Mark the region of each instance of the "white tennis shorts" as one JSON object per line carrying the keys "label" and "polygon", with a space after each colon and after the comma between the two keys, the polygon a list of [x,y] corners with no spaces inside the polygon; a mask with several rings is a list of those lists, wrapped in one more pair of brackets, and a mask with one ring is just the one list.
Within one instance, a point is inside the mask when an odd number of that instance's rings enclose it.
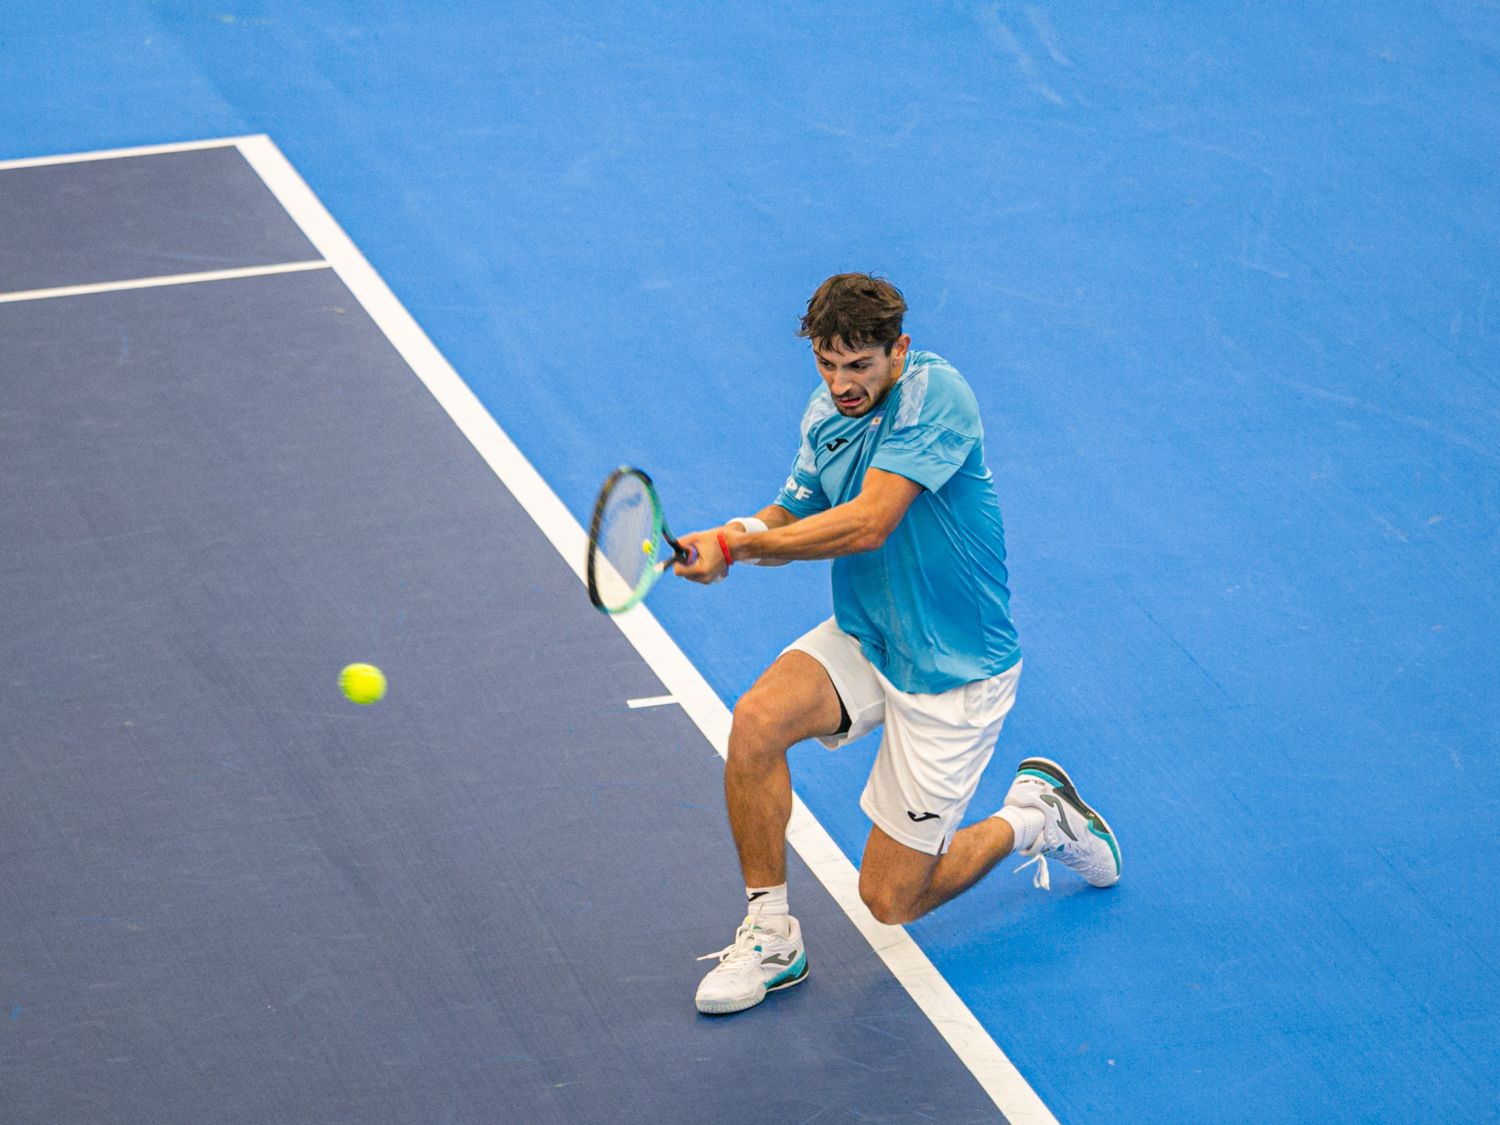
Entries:
{"label": "white tennis shorts", "polygon": [[1014,704],[1021,663],[993,677],[934,694],[904,692],[893,686],[865,656],[858,642],[829,618],[782,651],[802,651],[820,662],[829,675],[852,721],[848,732],[818,740],[833,751],[884,725],[885,731],[860,806],[883,832],[906,846],[933,855],[944,853],[958,828],[992,754],[1005,719]]}

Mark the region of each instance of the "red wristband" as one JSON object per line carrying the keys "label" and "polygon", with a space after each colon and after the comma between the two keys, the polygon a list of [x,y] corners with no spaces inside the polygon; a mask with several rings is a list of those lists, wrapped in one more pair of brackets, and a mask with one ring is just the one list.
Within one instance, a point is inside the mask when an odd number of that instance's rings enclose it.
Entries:
{"label": "red wristband", "polygon": [[723,531],[722,530],[717,533],[717,540],[725,561],[726,569],[732,565],[734,560],[727,544]]}

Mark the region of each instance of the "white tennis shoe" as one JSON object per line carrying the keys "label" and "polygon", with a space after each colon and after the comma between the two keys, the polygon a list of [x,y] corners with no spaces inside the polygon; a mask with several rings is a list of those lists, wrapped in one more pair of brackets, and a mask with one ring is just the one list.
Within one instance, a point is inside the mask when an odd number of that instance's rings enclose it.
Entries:
{"label": "white tennis shoe", "polygon": [[1033,857],[1016,871],[1037,863],[1034,885],[1043,889],[1050,889],[1047,859],[1056,859],[1077,872],[1094,887],[1109,887],[1119,880],[1122,867],[1119,847],[1114,835],[1102,817],[1082,800],[1071,780],[1061,766],[1045,758],[1028,758],[1022,762],[1004,801],[1005,805],[1038,809],[1044,814],[1045,823],[1033,844],[1021,853]]}
{"label": "white tennis shoe", "polygon": [[768,993],[800,983],[807,976],[807,961],[797,920],[788,916],[789,934],[785,937],[771,927],[760,925],[755,914],[747,916],[736,932],[734,943],[722,950],[697,958],[701,960],[718,959],[720,963],[704,977],[697,991],[696,1004],[699,1011],[708,1014],[726,1014],[740,1011],[759,1004]]}

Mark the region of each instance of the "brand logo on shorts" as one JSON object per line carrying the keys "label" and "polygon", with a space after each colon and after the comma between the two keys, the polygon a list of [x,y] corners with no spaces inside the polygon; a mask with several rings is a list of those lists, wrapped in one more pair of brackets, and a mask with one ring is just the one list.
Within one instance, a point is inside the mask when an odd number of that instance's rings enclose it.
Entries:
{"label": "brand logo on shorts", "polygon": [[929,820],[940,819],[940,815],[932,812],[924,812],[920,814],[908,810],[907,816],[915,823],[921,823]]}

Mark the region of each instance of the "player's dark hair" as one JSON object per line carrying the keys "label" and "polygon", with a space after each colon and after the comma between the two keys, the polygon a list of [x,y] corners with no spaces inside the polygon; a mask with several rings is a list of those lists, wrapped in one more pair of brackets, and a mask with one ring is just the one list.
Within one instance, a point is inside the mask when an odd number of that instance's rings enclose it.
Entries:
{"label": "player's dark hair", "polygon": [[880,345],[888,356],[896,340],[901,336],[903,319],[907,306],[900,291],[888,281],[868,274],[850,273],[832,276],[822,283],[809,301],[797,336],[812,339],[815,346],[820,343],[833,343],[853,352]]}

